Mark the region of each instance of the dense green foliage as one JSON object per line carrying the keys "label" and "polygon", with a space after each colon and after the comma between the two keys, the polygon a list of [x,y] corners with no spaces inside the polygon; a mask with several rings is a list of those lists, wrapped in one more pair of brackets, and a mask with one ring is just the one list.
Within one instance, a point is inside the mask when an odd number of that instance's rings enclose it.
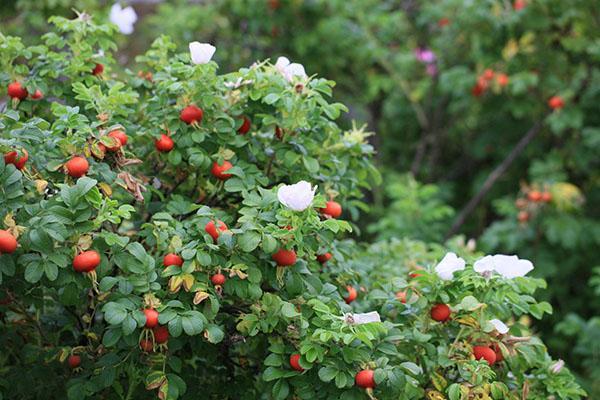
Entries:
{"label": "dense green foliage", "polygon": [[[106,254],[98,271],[101,292],[133,296],[120,327],[143,324],[138,308],[154,301],[143,297],[147,291],[167,293],[171,284],[187,294],[211,292],[210,273],[220,268],[240,278],[240,287],[230,278],[224,293],[256,300],[261,278],[281,290],[273,268],[262,266],[260,280],[252,282],[247,267],[269,260],[268,252],[281,241],[295,246],[308,271],[316,272],[313,257],[350,226],[364,238],[385,241],[368,247],[333,244],[335,268],[318,279],[333,284],[342,295],[346,284],[363,285],[370,294],[360,299],[358,309],[369,311],[378,306],[384,319],[420,329],[422,321],[391,315],[373,291],[403,270],[368,276],[365,271],[387,270],[380,254],[415,251],[422,256],[398,256],[397,265],[433,267],[443,254],[441,249],[419,251],[417,242],[394,242],[401,237],[442,242],[459,211],[527,132],[539,125],[540,129],[456,232],[476,240],[466,247],[530,258],[537,267],[531,274],[548,281],[536,294],[554,306],[554,313],[539,321],[515,320],[513,335],[539,331],[554,357],[565,358],[593,398],[600,395],[598,300],[597,252],[600,230],[597,218],[600,78],[597,30],[600,10],[593,0],[482,1],[401,1],[319,0],[261,1],[221,0],[198,4],[184,0],[134,5],[141,17],[132,36],[115,35],[108,27],[80,25],[60,20],[58,33],[45,36],[46,48],[40,46],[39,36],[51,29],[46,19],[55,14],[74,17],[72,8],[91,12],[97,21],[103,21],[111,5],[85,0],[19,1],[1,5],[2,33],[23,37],[24,47],[14,38],[2,37],[0,84],[21,79],[31,93],[41,88],[46,100],[24,102],[3,114],[0,150],[23,146],[31,155],[24,178],[7,165],[1,173],[8,191],[0,193],[1,217],[9,216],[0,229],[25,227],[17,257],[0,256],[3,281],[25,302],[20,309],[40,313],[32,318],[57,335],[28,349],[28,361],[53,357],[56,348],[40,356],[40,344],[96,347],[106,327],[100,319],[92,337],[73,335],[64,343],[64,332],[76,322],[52,318],[40,319],[42,309],[59,316],[65,306],[88,323],[96,308],[96,299],[84,310],[81,298],[87,280],[74,280],[70,264],[75,251],[94,244]],[[276,185],[304,179],[320,186],[315,206],[336,195],[352,224],[320,220],[316,213],[296,214],[277,210]],[[187,298],[173,297],[187,306],[175,311],[174,330],[184,317],[224,332],[223,346],[227,339],[239,310],[228,309],[216,292],[198,308],[204,316],[196,318]],[[268,63],[248,68],[255,61],[269,58],[273,64],[280,54],[303,63],[309,75],[318,75],[297,94]],[[174,56],[193,40],[209,41],[217,46],[216,63],[192,68],[186,56]],[[63,179],[62,164],[75,154],[84,154],[91,164],[89,175],[71,190],[72,181]],[[179,110],[190,102],[201,104],[206,116],[199,130],[179,122]],[[208,219],[221,218],[231,229],[218,250],[203,232]],[[105,134],[120,124],[130,139],[122,155],[104,154],[100,145],[115,145]],[[412,361],[429,373],[431,369],[399,348],[399,356],[383,362],[377,346],[367,358],[385,372],[385,364]],[[180,274],[160,268],[166,251],[191,251]],[[213,161],[232,160],[234,177],[219,184],[209,173]],[[153,140],[169,130],[177,145],[169,154],[156,154]],[[460,296],[446,299],[456,306],[468,293],[487,304],[485,290],[462,284]],[[325,102],[333,84],[321,76],[337,81],[334,99],[348,105],[349,112],[333,123],[345,106]],[[244,114],[252,119],[252,136],[235,135]],[[169,349],[205,349],[207,342],[199,339]],[[373,154],[384,175],[382,186],[366,157]],[[106,65],[102,80],[89,74],[96,61]],[[397,389],[399,382],[377,371],[383,386]],[[241,78],[255,82],[235,90],[224,84]],[[422,389],[447,391],[414,375]],[[552,110],[547,101],[558,94],[565,106]],[[492,308],[489,317],[510,318],[510,311]],[[138,368],[128,369],[122,367],[131,382],[139,382]],[[435,358],[452,378],[461,370]],[[285,379],[276,390],[298,387],[303,383]],[[424,317],[426,302],[404,314]],[[162,38],[143,56],[158,31],[174,38]],[[254,356],[267,354],[265,344],[257,339]],[[286,132],[282,142],[273,139],[276,124]],[[356,129],[351,119],[368,120],[368,129]],[[535,201],[535,192],[551,193],[551,201]],[[345,375],[349,386],[354,368],[338,365]],[[296,299],[285,281],[283,301]],[[294,235],[282,229],[282,221],[293,221]],[[546,368],[550,361],[538,356],[534,368]],[[105,303],[126,300],[100,296],[100,311]],[[436,290],[419,301],[433,302],[439,294]],[[404,283],[384,288],[388,296]],[[56,209],[81,213],[55,216]],[[523,371],[523,364],[514,363],[513,372]],[[208,360],[221,368],[222,357]],[[39,379],[49,379],[44,364]],[[274,389],[262,382],[255,390]],[[137,340],[127,339],[130,352]],[[196,255],[198,242],[207,246]],[[135,258],[141,266],[128,269]],[[203,278],[191,271],[202,268]],[[141,200],[134,203],[127,191]]]}

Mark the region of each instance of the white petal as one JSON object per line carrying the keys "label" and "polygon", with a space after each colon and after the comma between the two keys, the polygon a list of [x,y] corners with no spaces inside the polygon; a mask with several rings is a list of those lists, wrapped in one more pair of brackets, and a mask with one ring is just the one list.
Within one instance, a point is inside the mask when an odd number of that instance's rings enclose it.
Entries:
{"label": "white petal", "polygon": [[296,76],[302,78],[306,77],[306,74],[303,65],[302,65],[298,63],[293,63],[284,68],[284,74],[287,80],[290,81]]}
{"label": "white petal", "polygon": [[135,23],[137,20],[137,15],[134,9],[130,6],[129,6],[121,10],[121,18],[131,24]]}
{"label": "white petal", "polygon": [[495,270],[493,258],[493,256],[489,255],[486,256],[478,260],[474,263],[473,267],[475,271],[481,274],[483,274],[487,272],[491,272]]}
{"label": "white petal", "polygon": [[116,3],[111,7],[109,16],[109,20],[113,23],[117,25],[120,31],[125,34],[131,34],[134,29],[133,25],[137,20],[137,15],[134,9],[130,6],[125,8],[121,8],[120,4]]}
{"label": "white petal", "polygon": [[380,315],[375,311],[371,311],[373,312],[364,313],[350,314],[346,315],[346,322],[353,325],[357,325],[369,323],[374,322],[381,322]]}
{"label": "white petal", "polygon": [[120,32],[126,35],[130,35],[134,31],[134,27],[133,24],[121,24],[123,25],[119,25],[119,28]]}
{"label": "white petal", "polygon": [[290,63],[289,59],[285,57],[279,57],[276,62],[275,67],[277,69],[282,73],[283,73],[285,69]]}
{"label": "white petal", "polygon": [[303,211],[311,205],[316,191],[316,186],[313,188],[309,182],[301,181],[293,185],[284,185],[279,188],[277,194],[279,200],[281,204],[295,211]]}
{"label": "white petal", "polygon": [[511,256],[499,254],[493,256],[495,269],[499,274],[506,278],[511,279],[516,277],[520,277],[524,276],[529,272],[534,269],[533,265],[530,261],[525,259],[521,260],[515,255]]}
{"label": "white petal", "polygon": [[465,268],[465,260],[459,257],[453,252],[448,252],[444,257],[438,264],[435,268],[435,270],[439,277],[443,280],[449,280],[453,279],[454,272],[462,270]]}
{"label": "white petal", "polygon": [[193,64],[205,64],[209,62],[212,58],[217,48],[211,45],[211,44],[194,41],[194,42],[189,43],[189,48],[192,61]]}
{"label": "white petal", "polygon": [[506,334],[509,330],[508,326],[501,321],[497,319],[493,319],[489,321],[494,327],[498,333],[502,334]]}

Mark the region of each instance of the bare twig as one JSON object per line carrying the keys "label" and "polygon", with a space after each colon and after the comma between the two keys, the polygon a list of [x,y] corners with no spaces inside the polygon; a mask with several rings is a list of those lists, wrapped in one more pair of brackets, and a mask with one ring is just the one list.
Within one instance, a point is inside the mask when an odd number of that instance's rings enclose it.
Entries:
{"label": "bare twig", "polygon": [[520,140],[502,162],[491,172],[478,192],[467,204],[461,211],[457,217],[449,231],[446,235],[446,239],[455,234],[464,223],[467,218],[479,204],[496,182],[506,171],[514,161],[539,132],[543,125],[542,123],[543,119],[534,124]]}

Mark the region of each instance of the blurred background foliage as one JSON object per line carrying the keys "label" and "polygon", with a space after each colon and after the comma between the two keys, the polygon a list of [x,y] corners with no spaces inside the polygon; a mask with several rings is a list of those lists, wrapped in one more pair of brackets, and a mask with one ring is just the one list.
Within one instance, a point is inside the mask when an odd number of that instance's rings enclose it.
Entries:
{"label": "blurred background foliage", "polygon": [[[598,259],[600,236],[599,212],[600,86],[600,3],[595,0],[450,0],[438,1],[400,0],[133,0],[120,3],[133,6],[140,17],[131,36],[121,35],[119,61],[125,68],[160,34],[170,35],[183,51],[193,39],[217,45],[215,59],[227,72],[251,64],[257,60],[285,56],[304,65],[308,73],[336,79],[336,98],[351,107],[341,124],[350,125],[353,119],[369,121],[368,130],[378,133],[370,138],[378,152],[377,161],[384,175],[383,185],[366,195],[372,205],[371,213],[358,222],[365,239],[410,238],[441,242],[456,233],[475,240],[478,249],[488,252],[516,253],[535,262],[535,274],[549,281],[545,296],[554,305],[554,314],[536,326],[557,357],[565,358],[579,376],[593,399],[600,397],[600,269]],[[0,3],[1,33],[22,36],[31,45],[47,30],[47,18],[52,15],[75,16],[75,10],[88,12],[99,20],[106,20],[112,2],[89,0],[19,0]],[[565,106],[554,110],[547,103],[552,96],[560,96]],[[460,212],[484,187],[480,200],[467,210]]]}

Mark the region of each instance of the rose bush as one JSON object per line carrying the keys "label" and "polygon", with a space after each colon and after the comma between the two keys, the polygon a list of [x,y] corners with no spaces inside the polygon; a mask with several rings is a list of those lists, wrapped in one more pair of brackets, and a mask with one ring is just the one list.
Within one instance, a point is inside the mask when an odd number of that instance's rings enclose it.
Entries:
{"label": "rose bush", "polygon": [[191,53],[176,54],[176,44],[163,35],[138,60],[134,71],[120,69],[113,60],[115,26],[98,25],[84,12],[75,19],[51,18],[54,28],[36,46],[25,46],[18,37],[0,36],[0,82],[8,94],[0,119],[0,216],[1,342],[3,347],[1,392],[8,398],[165,398],[381,398],[577,399],[585,395],[561,361],[552,361],[541,341],[533,336],[526,316],[540,318],[552,308],[531,296],[545,282],[524,276],[530,268],[518,260],[495,256],[493,263],[455,243],[449,256],[441,246],[393,239],[366,246],[347,238],[360,211],[367,209],[362,192],[380,179],[370,160],[373,150],[362,127],[344,131],[334,122],[346,108],[329,100],[334,82],[306,75],[297,64],[260,62],[228,74],[218,74],[211,47],[192,45]]}

